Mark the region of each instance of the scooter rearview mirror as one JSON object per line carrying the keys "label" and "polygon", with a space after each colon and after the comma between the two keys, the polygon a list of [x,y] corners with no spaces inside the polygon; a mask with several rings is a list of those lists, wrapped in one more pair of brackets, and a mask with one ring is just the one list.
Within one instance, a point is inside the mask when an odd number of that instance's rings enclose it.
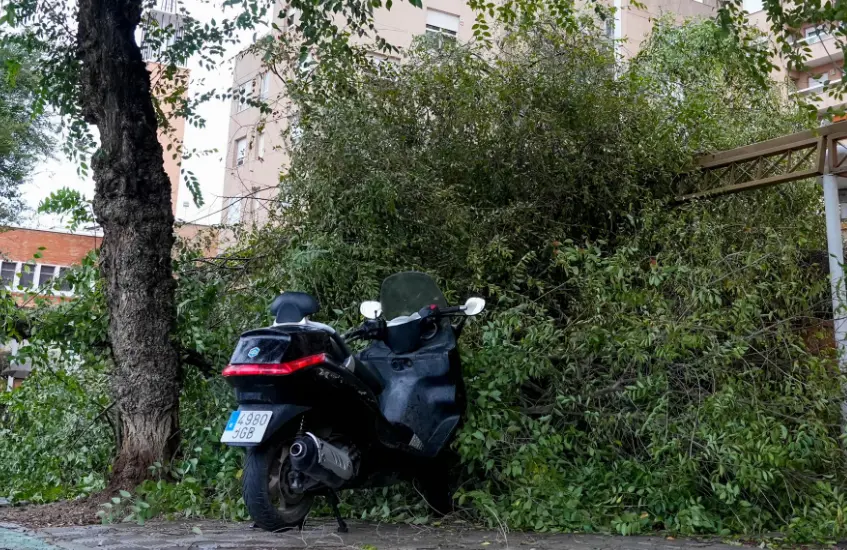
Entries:
{"label": "scooter rearview mirror", "polygon": [[362,316],[368,319],[376,319],[382,314],[382,310],[381,303],[377,301],[363,301],[360,306],[360,312]]}
{"label": "scooter rearview mirror", "polygon": [[466,302],[463,309],[465,315],[469,316],[473,316],[477,315],[483,311],[485,307],[485,299],[478,297],[470,297]]}

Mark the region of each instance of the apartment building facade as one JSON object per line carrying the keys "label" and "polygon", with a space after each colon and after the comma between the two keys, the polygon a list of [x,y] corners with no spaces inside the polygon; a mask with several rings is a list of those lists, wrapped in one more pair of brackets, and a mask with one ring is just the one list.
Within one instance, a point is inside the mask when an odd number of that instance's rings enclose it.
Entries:
{"label": "apartment building facade", "polygon": [[[802,70],[789,70],[786,61],[779,57],[773,59],[777,67],[771,77],[780,82],[788,81],[793,89],[789,92],[814,104],[822,115],[830,108],[837,109],[845,106],[845,100],[824,93],[824,88],[827,82],[837,82],[843,78],[844,54],[837,40],[827,32],[825,26],[807,25],[798,30],[797,46],[807,47],[805,66]],[[765,12],[762,0],[743,0],[743,6],[749,14],[750,23],[758,28],[767,35],[771,35],[772,31]]]}
{"label": "apartment building facade", "polygon": [[810,49],[805,63],[806,67],[801,71],[785,69],[785,73],[793,81],[797,95],[805,98],[813,103],[823,115],[828,109],[839,109],[845,106],[845,100],[826,93],[823,89],[827,83],[840,81],[844,75],[844,54],[836,39],[820,27],[810,25],[801,29],[801,41]]}
{"label": "apartment building facade", "polygon": [[[296,129],[297,114],[286,97],[282,81],[265,67],[257,56],[247,53],[236,57],[232,85],[238,92],[231,103],[223,193],[224,201],[221,224],[260,224],[267,220],[271,204],[276,198],[280,175],[288,168],[287,135]],[[475,15],[464,0],[424,0],[422,9],[414,7],[408,2],[395,2],[391,10],[379,9],[375,14],[376,29],[388,42],[402,49],[409,46],[415,36],[431,34],[464,42],[472,40]],[[643,2],[645,9],[636,8],[627,0],[610,0],[610,7],[616,8],[615,20],[607,22],[606,35],[615,38],[619,55],[626,59],[637,53],[640,45],[649,34],[654,20],[667,14],[673,14],[680,19],[700,16],[707,17],[714,14],[719,0],[647,0]],[[262,114],[259,108],[251,106],[245,97],[255,97],[268,104],[274,113],[268,115]],[[277,4],[275,13],[286,12],[283,0]],[[282,20],[277,23],[283,33],[289,21]]]}
{"label": "apartment building facade", "polygon": [[62,280],[65,273],[74,266],[79,264],[90,251],[99,248],[103,237],[92,232],[87,233],[21,228],[8,228],[0,231],[0,283],[15,295],[22,298],[26,293],[41,287],[45,288],[59,280],[58,287],[44,292],[59,298],[73,296],[73,289]]}

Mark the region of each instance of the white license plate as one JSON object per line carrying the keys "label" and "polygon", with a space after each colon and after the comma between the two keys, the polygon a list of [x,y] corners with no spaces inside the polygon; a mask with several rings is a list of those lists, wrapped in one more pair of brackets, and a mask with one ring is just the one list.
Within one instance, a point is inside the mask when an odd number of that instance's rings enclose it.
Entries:
{"label": "white license plate", "polygon": [[228,421],[220,441],[223,443],[259,443],[261,442],[272,415],[272,411],[233,411]]}

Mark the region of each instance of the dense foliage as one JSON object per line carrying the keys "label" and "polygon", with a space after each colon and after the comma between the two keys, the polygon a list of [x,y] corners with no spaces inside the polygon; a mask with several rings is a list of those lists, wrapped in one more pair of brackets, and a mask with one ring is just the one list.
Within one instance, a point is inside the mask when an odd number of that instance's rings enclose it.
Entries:
{"label": "dense foliage", "polygon": [[20,52],[9,46],[0,46],[0,225],[7,224],[15,220],[23,209],[20,193],[21,186],[30,179],[36,162],[49,155],[51,147],[51,134],[43,104],[37,98],[39,76],[37,72],[35,59],[30,56],[21,56]]}
{"label": "dense foliage", "polygon": [[[361,71],[338,96],[299,94],[303,135],[295,141],[292,168],[282,176],[280,200],[267,227],[236,229],[237,244],[213,260],[188,247],[179,250],[179,341],[221,366],[241,330],[268,322],[267,304],[281,288],[314,292],[324,306],[319,319],[344,327],[356,322],[358,301],[376,297],[381,278],[398,270],[419,269],[436,275],[452,302],[477,293],[489,299],[489,312],[469,328],[462,342],[471,407],[455,447],[463,466],[456,500],[465,514],[505,529],[606,530],[627,534],[663,529],[681,533],[763,533],[782,530],[797,539],[844,537],[843,456],[839,443],[840,378],[827,342],[828,281],[819,263],[824,245],[818,189],[806,184],[674,207],[666,203],[697,152],[724,148],[796,130],[797,118],[777,89],[761,89],[742,67],[743,53],[709,22],[678,27],[662,24],[643,53],[626,67],[615,64],[609,44],[586,33],[567,34],[547,26],[509,37],[497,59],[461,47],[417,51],[405,65]],[[157,479],[108,503],[107,518],[142,518],[161,511],[240,518],[245,514],[237,496],[241,454],[216,442],[232,400],[220,377],[205,378],[186,362],[180,461],[156,469]],[[12,417],[11,429],[0,432],[0,462],[30,461],[33,474],[0,478],[0,490],[22,498],[72,496],[96,487],[88,473],[107,462],[114,442],[97,416],[107,402],[95,382],[83,388],[74,413],[107,433],[85,438],[85,461],[55,463],[50,442],[58,439],[48,392],[35,405],[27,404],[37,385],[1,397]],[[103,308],[94,293],[81,311],[68,304],[44,312],[32,341],[75,341],[89,329],[83,369],[95,378],[108,375],[108,352],[99,351]],[[407,519],[427,514],[413,492],[402,489],[348,496],[347,505],[366,518]],[[48,368],[35,381],[48,382]]]}

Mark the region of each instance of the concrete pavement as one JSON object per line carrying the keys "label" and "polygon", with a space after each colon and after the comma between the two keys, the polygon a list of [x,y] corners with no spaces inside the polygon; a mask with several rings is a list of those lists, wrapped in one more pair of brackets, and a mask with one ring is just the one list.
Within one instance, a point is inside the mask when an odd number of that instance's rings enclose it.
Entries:
{"label": "concrete pavement", "polygon": [[249,524],[209,521],[149,522],[145,525],[122,524],[48,528],[27,530],[7,524],[0,524],[0,550],[155,550],[209,550],[228,549],[257,550],[315,548],[323,549],[398,550],[472,549],[495,550],[510,548],[525,550],[738,550],[733,546],[719,543],[657,537],[618,537],[595,535],[549,535],[484,531],[457,526],[437,527],[377,524],[350,522],[350,534],[337,534],[335,523],[321,519],[308,522],[306,530],[274,534],[251,528]]}

